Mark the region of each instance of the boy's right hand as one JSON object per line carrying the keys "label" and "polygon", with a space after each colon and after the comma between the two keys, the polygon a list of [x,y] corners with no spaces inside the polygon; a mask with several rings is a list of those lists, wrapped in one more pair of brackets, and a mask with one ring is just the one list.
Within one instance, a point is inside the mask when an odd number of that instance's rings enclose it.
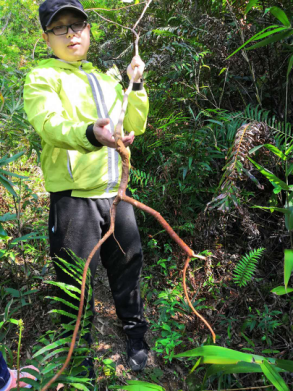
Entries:
{"label": "boy's right hand", "polygon": [[[99,118],[94,125],[93,130],[95,136],[98,141],[103,145],[111,148],[115,148],[115,142],[114,137],[111,133],[108,126],[110,124],[110,120],[107,118]],[[132,144],[134,140],[134,132],[132,132],[128,135],[123,137],[122,140],[124,144],[126,147]]]}

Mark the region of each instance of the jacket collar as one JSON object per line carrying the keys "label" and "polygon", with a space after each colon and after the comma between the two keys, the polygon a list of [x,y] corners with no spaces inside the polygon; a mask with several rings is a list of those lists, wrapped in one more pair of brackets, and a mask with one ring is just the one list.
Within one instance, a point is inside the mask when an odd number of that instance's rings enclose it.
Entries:
{"label": "jacket collar", "polygon": [[64,60],[62,60],[57,57],[53,55],[51,58],[45,60],[41,60],[39,64],[39,65],[43,65],[48,66],[55,68],[69,69],[73,70],[81,67],[84,70],[88,70],[86,71],[93,70],[94,68],[92,64],[92,63],[85,60],[78,61],[74,62],[68,62]]}

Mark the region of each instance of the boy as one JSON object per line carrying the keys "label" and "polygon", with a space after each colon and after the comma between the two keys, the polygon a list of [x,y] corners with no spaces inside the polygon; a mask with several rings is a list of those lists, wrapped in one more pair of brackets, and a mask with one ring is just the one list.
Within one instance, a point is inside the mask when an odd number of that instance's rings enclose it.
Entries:
{"label": "boy", "polygon": [[[43,29],[43,38],[54,53],[53,58],[43,61],[27,75],[24,91],[24,107],[29,120],[42,139],[42,149],[41,162],[45,180],[46,189],[50,194],[49,237],[50,241],[50,255],[60,257],[74,264],[69,250],[73,251],[78,257],[86,259],[93,248],[102,236],[108,231],[110,219],[110,209],[118,190],[121,171],[121,160],[115,149],[115,143],[112,135],[120,113],[123,94],[121,86],[111,77],[98,72],[86,59],[90,43],[90,26],[87,22],[87,16],[78,0],[46,0],[39,8],[40,21]],[[129,365],[133,371],[143,370],[147,361],[148,347],[144,339],[147,323],[143,316],[143,308],[139,287],[139,280],[143,257],[139,235],[132,206],[121,201],[117,209],[115,228],[115,236],[124,252],[119,247],[112,235],[95,255],[90,264],[92,286],[98,261],[100,257],[107,272],[118,316],[121,320],[127,337],[127,352]],[[128,68],[128,77],[132,76],[135,67],[138,68],[133,90],[129,95],[129,103],[123,126],[130,134],[123,137],[123,141],[126,146],[132,144],[135,135],[142,134],[145,130],[148,111],[148,99],[141,80],[144,68],[144,64],[139,57],[134,57]],[[54,263],[58,281],[76,285],[76,281]],[[69,323],[72,319],[62,315],[61,323]],[[94,297],[89,301],[94,314]],[[90,329],[86,339],[91,344]],[[66,304],[62,309],[68,312]],[[66,295],[67,301],[72,299]]]}

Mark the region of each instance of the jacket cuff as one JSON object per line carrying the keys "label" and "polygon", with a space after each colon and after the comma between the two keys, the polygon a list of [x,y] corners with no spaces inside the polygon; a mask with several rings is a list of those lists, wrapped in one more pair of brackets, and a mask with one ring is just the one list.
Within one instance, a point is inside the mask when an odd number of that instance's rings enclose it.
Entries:
{"label": "jacket cuff", "polygon": [[138,91],[143,90],[143,78],[142,81],[138,83],[133,82],[135,83],[133,83],[132,91]]}
{"label": "jacket cuff", "polygon": [[86,136],[88,140],[93,146],[98,147],[103,147],[103,146],[96,138],[93,131],[93,124],[90,125],[89,124],[86,130]]}

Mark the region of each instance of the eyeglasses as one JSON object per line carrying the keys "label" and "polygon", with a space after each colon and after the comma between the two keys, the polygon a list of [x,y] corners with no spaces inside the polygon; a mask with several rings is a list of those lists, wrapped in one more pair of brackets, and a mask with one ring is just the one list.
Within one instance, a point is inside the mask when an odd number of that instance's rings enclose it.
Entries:
{"label": "eyeglasses", "polygon": [[46,30],[45,33],[49,33],[52,32],[55,36],[64,35],[68,33],[69,27],[74,32],[79,32],[85,29],[87,22],[85,21],[81,22],[77,22],[70,25],[65,25],[54,27],[54,28],[50,30]]}

